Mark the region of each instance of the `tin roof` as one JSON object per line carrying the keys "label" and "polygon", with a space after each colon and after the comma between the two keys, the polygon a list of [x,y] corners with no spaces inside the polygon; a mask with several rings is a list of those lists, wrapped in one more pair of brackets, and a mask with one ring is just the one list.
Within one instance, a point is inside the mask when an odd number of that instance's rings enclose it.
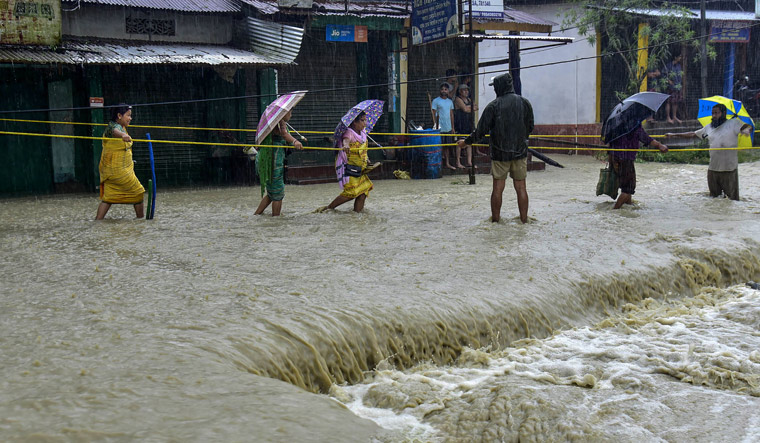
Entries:
{"label": "tin roof", "polygon": [[242,9],[239,1],[235,0],[63,0],[63,4],[74,4],[78,6],[80,3],[119,6],[125,6],[139,8],[159,9],[192,12],[214,12],[219,13],[238,12]]}
{"label": "tin roof", "polygon": [[548,27],[556,26],[557,23],[547,20],[525,12],[506,7],[504,9],[504,22],[510,22],[531,25],[550,26]]}
{"label": "tin roof", "polygon": [[[558,25],[556,23],[522,11],[516,10],[509,7],[504,7],[504,13],[503,18],[499,19],[493,18],[475,18],[473,21],[473,29],[482,31],[497,30],[504,30],[524,32],[551,33],[553,26]],[[468,13],[463,20],[466,26],[468,22]]]}
{"label": "tin roof", "polygon": [[[564,37],[542,36],[514,35],[488,34],[473,34],[473,38],[479,40],[503,40],[526,41],[546,42],[557,43],[573,43],[574,39],[573,37]],[[466,39],[469,38],[469,34],[465,33],[457,36],[457,37]]]}
{"label": "tin roof", "polygon": [[360,17],[386,17],[403,19],[409,17],[411,13],[411,4],[404,1],[397,0],[393,1],[375,1],[371,0],[358,2],[354,0],[350,2],[341,1],[319,0],[314,0],[311,9],[302,9],[280,8],[278,0],[240,0],[243,2],[255,8],[261,13],[269,15],[284,11],[290,13],[297,14],[310,13],[316,15],[350,15]]}
{"label": "tin roof", "polygon": [[283,64],[282,59],[224,46],[206,45],[155,44],[115,43],[64,42],[56,51],[46,47],[16,47],[0,46],[0,63],[67,64],[133,64],[137,65],[154,64],[190,64],[213,65],[242,64],[265,65]]}
{"label": "tin roof", "polygon": [[262,20],[251,17],[247,17],[246,19],[240,22],[241,33],[247,37],[247,48],[251,50],[255,53],[267,57],[271,60],[275,60],[281,63],[292,63],[299,54],[303,37],[304,29],[300,28]]}
{"label": "tin roof", "polygon": [[[633,14],[653,17],[672,16],[684,16],[685,18],[700,19],[701,14],[699,9],[690,9],[683,12],[671,9],[661,9],[635,8],[627,9],[616,7],[597,6],[600,8]],[[717,10],[705,10],[705,16],[707,20],[744,21],[760,21],[760,19],[756,18],[754,12]]]}
{"label": "tin roof", "polygon": [[349,3],[334,1],[314,1],[313,11],[315,15],[352,15],[360,17],[373,16],[377,16],[403,18],[410,16],[411,12],[411,4],[407,9],[407,2],[397,2],[387,1],[379,2],[370,1],[358,3],[354,1]]}

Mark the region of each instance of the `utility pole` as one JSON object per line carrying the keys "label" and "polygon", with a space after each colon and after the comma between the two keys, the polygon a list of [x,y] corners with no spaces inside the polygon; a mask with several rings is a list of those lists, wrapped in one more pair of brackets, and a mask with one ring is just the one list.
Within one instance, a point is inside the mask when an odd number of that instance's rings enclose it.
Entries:
{"label": "utility pole", "polygon": [[[471,82],[472,86],[470,89],[471,116],[473,123],[473,128],[475,127],[476,115],[474,108],[475,103],[474,90],[476,83],[475,79],[477,74],[476,49],[476,45],[473,34],[473,0],[469,0],[469,45],[471,53]],[[476,184],[475,171],[475,165],[476,149],[474,145],[470,149],[470,162],[471,166],[469,170],[469,184],[472,185]]]}
{"label": "utility pole", "polygon": [[701,0],[700,5],[701,33],[700,57],[701,61],[701,70],[700,74],[701,80],[701,91],[702,97],[707,97],[708,94],[707,89],[707,32],[708,34],[706,15],[706,0]]}

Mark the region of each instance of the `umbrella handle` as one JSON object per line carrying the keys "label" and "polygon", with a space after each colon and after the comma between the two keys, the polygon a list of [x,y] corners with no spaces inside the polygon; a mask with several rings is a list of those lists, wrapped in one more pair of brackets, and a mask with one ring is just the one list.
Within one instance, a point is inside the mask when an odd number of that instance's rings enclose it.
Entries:
{"label": "umbrella handle", "polygon": [[288,123],[286,121],[286,124],[287,128],[294,132],[304,141],[308,140],[307,139]]}
{"label": "umbrella handle", "polygon": [[384,146],[381,145],[371,137],[367,133],[367,138],[371,141],[377,146],[384,149]]}

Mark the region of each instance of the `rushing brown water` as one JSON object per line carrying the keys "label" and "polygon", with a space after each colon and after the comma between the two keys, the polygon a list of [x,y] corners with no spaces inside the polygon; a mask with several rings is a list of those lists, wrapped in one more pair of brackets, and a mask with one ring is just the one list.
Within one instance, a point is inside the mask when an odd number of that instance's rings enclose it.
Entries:
{"label": "rushing brown water", "polygon": [[[501,224],[489,223],[490,176],[480,175],[474,187],[457,178],[424,181],[377,181],[363,214],[350,213],[348,206],[331,213],[312,213],[338,195],[337,185],[287,186],[282,218],[251,216],[259,200],[258,187],[160,192],[155,221],[133,220],[132,207],[114,206],[105,222],[94,222],[95,195],[0,201],[2,290],[0,438],[13,441],[152,440],[229,441],[348,441],[420,439],[424,441],[615,439],[743,439],[758,433],[758,324],[751,314],[747,332],[709,320],[682,343],[671,336],[658,348],[644,319],[678,317],[663,323],[686,324],[706,292],[712,294],[704,318],[735,302],[757,316],[760,308],[751,291],[715,289],[760,279],[760,177],[760,164],[740,164],[741,202],[708,198],[704,166],[637,164],[639,180],[634,207],[612,212],[610,198],[593,195],[600,163],[590,158],[556,156],[567,168],[528,174],[531,224],[519,224],[513,190],[506,189]],[[689,343],[710,340],[739,340],[735,347],[711,358],[730,366],[722,377],[746,379],[732,384],[684,367],[650,369],[650,360],[674,362],[666,343],[689,354]],[[731,415],[754,433],[729,432],[715,411]],[[628,365],[616,379],[608,362],[620,358]],[[620,320],[624,312],[639,313],[642,319]],[[658,400],[659,391],[668,391],[668,402]],[[657,425],[631,427],[649,421]]]}

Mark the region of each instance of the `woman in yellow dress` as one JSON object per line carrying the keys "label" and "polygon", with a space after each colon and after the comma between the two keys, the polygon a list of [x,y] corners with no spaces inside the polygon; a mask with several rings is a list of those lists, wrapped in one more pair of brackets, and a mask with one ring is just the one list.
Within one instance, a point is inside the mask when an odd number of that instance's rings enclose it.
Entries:
{"label": "woman in yellow dress", "polygon": [[144,214],[143,197],[145,190],[135,175],[132,151],[132,140],[126,131],[132,119],[131,105],[120,105],[113,108],[111,112],[111,119],[103,135],[102,144],[103,148],[99,165],[100,185],[100,203],[97,210],[96,220],[102,220],[106,215],[112,204],[133,204],[137,218],[142,218]]}
{"label": "woman in yellow dress", "polygon": [[[366,128],[366,114],[362,111],[350,125],[344,134],[342,140],[343,150],[335,164],[344,163],[339,174],[339,181],[343,188],[343,192],[330,203],[325,209],[334,209],[346,202],[354,200],[354,211],[359,212],[363,211],[365,200],[373,188],[373,184],[366,174],[377,165],[369,167],[368,148]],[[356,171],[361,171],[356,177],[346,172],[352,165]],[[341,162],[341,156],[347,156],[342,158],[344,162]]]}

